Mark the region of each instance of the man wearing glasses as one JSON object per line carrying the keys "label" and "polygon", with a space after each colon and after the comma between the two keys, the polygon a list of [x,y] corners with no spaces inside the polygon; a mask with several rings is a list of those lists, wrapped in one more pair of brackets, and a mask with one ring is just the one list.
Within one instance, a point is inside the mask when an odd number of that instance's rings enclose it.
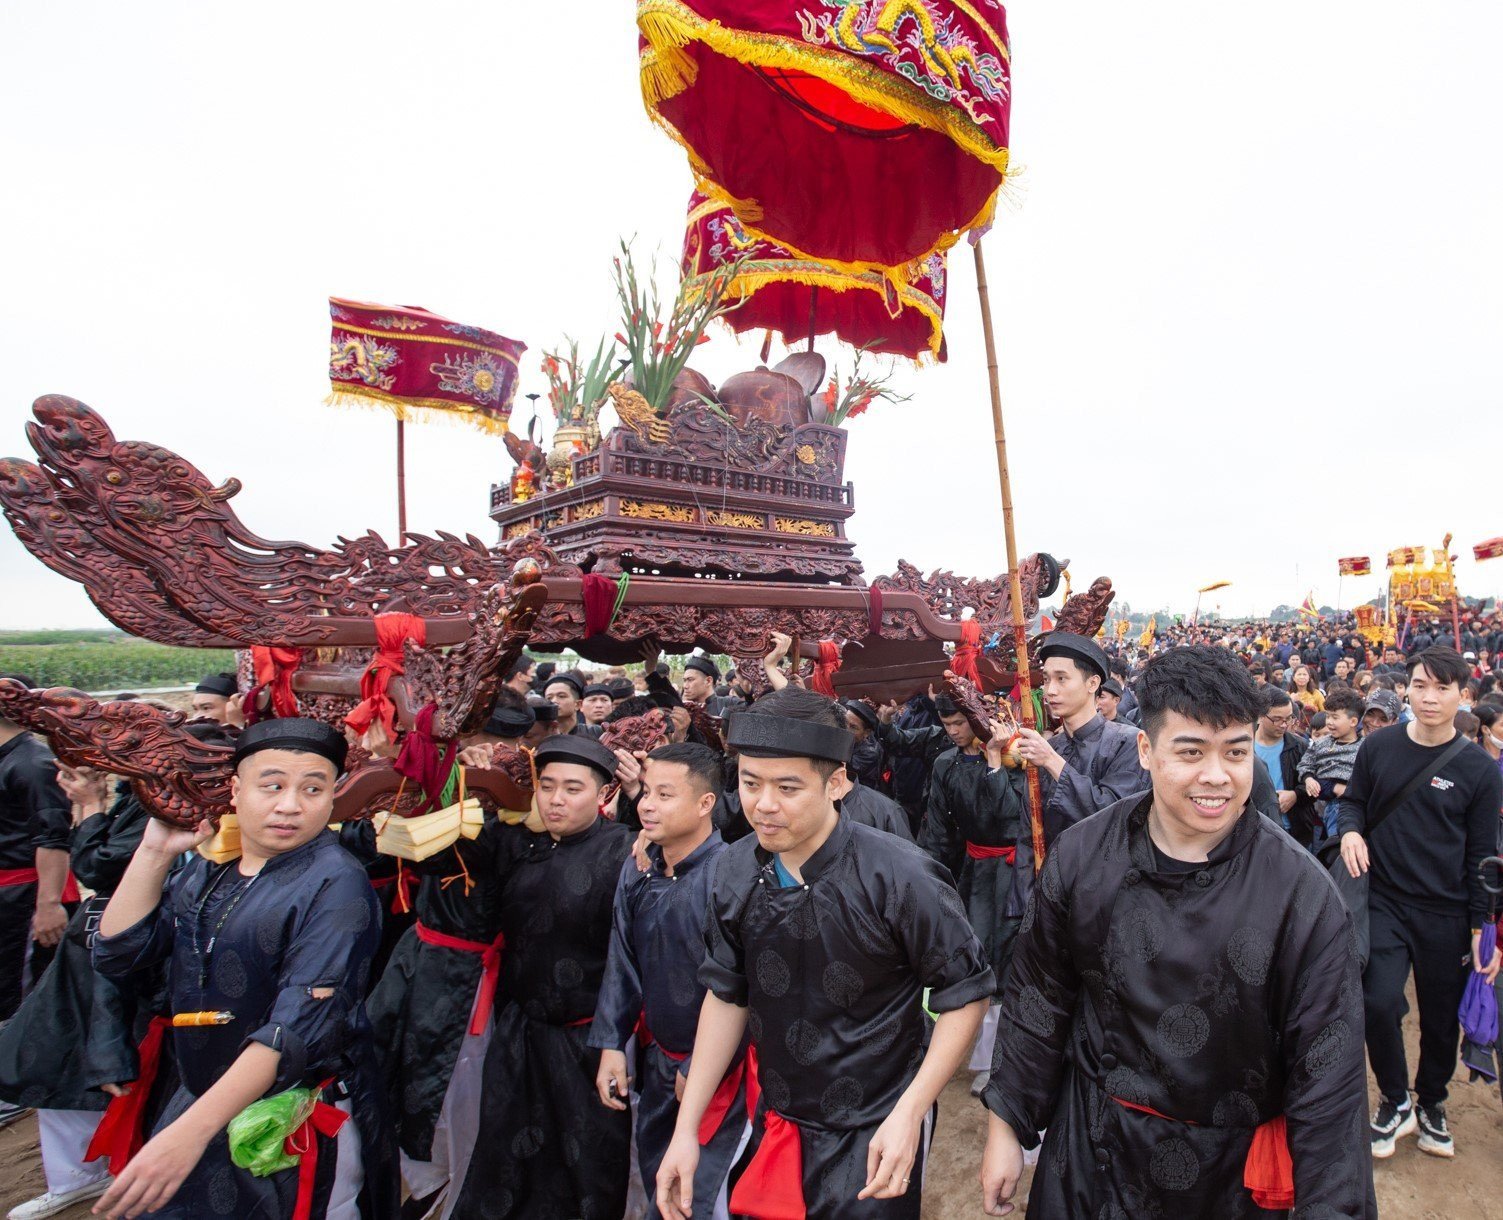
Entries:
{"label": "man wearing glasses", "polygon": [[1256,727],[1254,747],[1257,756],[1263,763],[1277,792],[1278,805],[1285,829],[1304,846],[1310,846],[1319,818],[1315,805],[1298,779],[1298,765],[1309,744],[1306,739],[1289,730],[1295,721],[1295,710],[1289,693],[1270,685],[1259,688],[1260,712]]}

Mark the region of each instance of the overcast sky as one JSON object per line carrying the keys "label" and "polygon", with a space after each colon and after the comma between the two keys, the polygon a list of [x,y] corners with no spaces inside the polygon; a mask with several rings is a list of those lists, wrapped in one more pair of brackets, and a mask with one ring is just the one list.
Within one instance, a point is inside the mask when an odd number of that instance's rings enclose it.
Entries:
{"label": "overcast sky", "polygon": [[[1190,609],[1197,585],[1231,579],[1215,603],[1228,615],[1337,594],[1336,557],[1438,542],[1453,530],[1464,592],[1503,592],[1503,563],[1473,564],[1471,543],[1503,532],[1495,486],[1503,392],[1503,162],[1497,155],[1497,47],[1503,43],[1503,8],[1479,3],[1126,4],[1030,0],[1009,11],[1014,47],[1013,160],[1024,168],[1017,201],[985,243],[997,322],[1020,548],[1072,558],[1077,586],[1106,573],[1133,606]],[[323,545],[371,526],[395,536],[391,417],[326,409],[328,295],[421,306],[528,342],[521,393],[543,390],[538,356],[567,332],[588,342],[616,329],[608,264],[619,236],[676,257],[690,182],[683,154],[648,122],[639,97],[632,6],[627,0],[221,5],[155,2],[8,5],[0,29],[0,452],[31,457],[22,428],[36,395],[65,392],[101,410],[119,435],[174,447],[214,478],[241,477],[238,512],[259,533]],[[848,465],[858,508],[850,528],[871,577],[900,558],[987,576],[1006,566],[972,266],[966,249],[952,265],[948,365],[900,375],[913,400],[853,420]],[[511,469],[500,441],[461,427],[409,428],[409,524],[493,537],[487,487]],[[99,625],[81,590],[33,561],[6,530],[0,538],[0,627]],[[756,342],[718,337],[695,361],[715,381],[756,362]],[[1345,582],[1344,604],[1372,595],[1377,579]]]}

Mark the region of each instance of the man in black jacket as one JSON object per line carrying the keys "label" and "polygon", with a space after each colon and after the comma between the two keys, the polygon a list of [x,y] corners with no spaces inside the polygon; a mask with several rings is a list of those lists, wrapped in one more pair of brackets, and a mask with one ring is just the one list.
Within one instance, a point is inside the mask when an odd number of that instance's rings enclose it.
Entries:
{"label": "man in black jacket", "polygon": [[[1459,1039],[1458,1007],[1465,987],[1468,958],[1490,983],[1498,976],[1498,953],[1487,970],[1475,965],[1481,924],[1488,912],[1488,897],[1477,871],[1482,860],[1498,852],[1503,780],[1494,761],[1474,742],[1447,756],[1458,734],[1453,722],[1471,669],[1454,649],[1437,645],[1409,658],[1411,722],[1379,730],[1363,740],[1340,805],[1341,854],[1354,878],[1369,870],[1370,958],[1364,978],[1367,1048],[1382,1099],[1372,1122],[1372,1154],[1380,1159],[1392,1155],[1397,1139],[1418,1129],[1420,1150],[1443,1158],[1455,1156],[1443,1106],[1456,1064]],[[1418,1111],[1410,1102],[1401,1022],[1408,1008],[1403,992],[1412,965],[1420,1024],[1420,1057],[1414,1083]],[[1395,806],[1393,802],[1419,777],[1440,763],[1433,777]],[[1369,832],[1369,819],[1383,820]]]}
{"label": "man in black jacket", "polygon": [[[1027,1210],[1051,1220],[1162,1216],[1250,1220],[1276,1215],[1373,1220],[1377,1214],[1363,1128],[1366,1104],[1358,968],[1347,910],[1320,865],[1250,806],[1258,702],[1246,669],[1226,649],[1194,646],[1173,649],[1151,660],[1137,686],[1144,726],[1138,752],[1153,786],[1063,830],[1048,853],[1017,939],[991,1077],[982,1099],[992,1115],[982,1175],[983,1205],[989,1215],[1009,1214],[1022,1168],[1022,1152],[1047,1131]],[[1264,1172],[1282,1155],[1283,1172]]]}

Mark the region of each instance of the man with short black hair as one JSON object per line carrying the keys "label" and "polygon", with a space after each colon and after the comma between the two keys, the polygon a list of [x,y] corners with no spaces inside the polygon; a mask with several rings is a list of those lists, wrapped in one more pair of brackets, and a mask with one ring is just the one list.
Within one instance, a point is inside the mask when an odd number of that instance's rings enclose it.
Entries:
{"label": "man with short black hair", "polygon": [[1294,705],[1288,692],[1268,685],[1259,689],[1259,714],[1254,750],[1267,769],[1274,788],[1283,826],[1304,846],[1311,843],[1319,818],[1313,799],[1304,790],[1299,778],[1298,768],[1308,746],[1307,741],[1290,730],[1295,718]]}
{"label": "man with short black hair", "polygon": [[707,657],[693,655],[686,660],[681,687],[683,700],[704,704],[713,696],[720,677],[718,669]]}
{"label": "man with short black hair", "polygon": [[524,653],[507,668],[503,685],[521,695],[525,696],[531,691],[535,666],[534,660]]}
{"label": "man with short black hair", "polygon": [[580,716],[580,708],[585,688],[584,684],[575,673],[569,671],[555,672],[548,681],[545,690],[545,696],[554,706],[557,712],[557,732],[566,735],[577,735],[595,738],[599,736],[599,730],[587,724]]}
{"label": "man with short black hair", "polygon": [[[945,871],[914,846],[839,816],[832,792],[851,750],[850,732],[827,724],[828,700],[792,686],[765,697],[729,720],[728,742],[738,753],[742,803],[756,833],[723,852],[715,876],[700,979],[709,989],[697,1029],[692,1065],[671,1144],[658,1172],[657,1205],[674,1220],[690,1214],[700,1150],[697,1129],[745,1035],[756,1049],[762,1102],[755,1119],[756,1152],[743,1172],[729,1205],[733,1213],[755,1215],[773,1198],[809,1220],[918,1220],[926,1139],[936,1098],[970,1048],[992,988],[992,976]],[[939,1015],[931,1031],[920,1004],[926,987],[928,1008]]]}
{"label": "man with short black hair", "polygon": [[[1492,982],[1498,974],[1499,953],[1485,969],[1476,961],[1480,929],[1490,904],[1477,870],[1483,859],[1498,852],[1503,779],[1495,762],[1478,746],[1458,734],[1454,723],[1469,668],[1454,648],[1436,646],[1408,658],[1413,723],[1381,729],[1363,740],[1340,809],[1341,853],[1353,878],[1369,871],[1370,956],[1364,979],[1367,1049],[1382,1098],[1371,1125],[1372,1156],[1391,1157],[1397,1139],[1418,1129],[1420,1150],[1445,1158],[1455,1154],[1443,1107],[1457,1058],[1459,1038],[1458,1008],[1465,985],[1469,949],[1472,968]],[[1420,1057],[1414,1081],[1416,1106],[1411,1105],[1402,1024],[1408,1006],[1403,992],[1412,966],[1420,1026]]]}
{"label": "man with short black hair", "polygon": [[584,722],[591,727],[600,727],[615,706],[611,689],[603,683],[593,682],[585,687],[581,700],[580,709]]}
{"label": "man with short black hair", "polygon": [[[1026,1149],[1044,1143],[1028,1204],[1029,1215],[1057,1218],[1176,1216],[1240,1220],[1286,1214],[1371,1220],[1377,1215],[1362,1129],[1365,1106],[1358,971],[1347,910],[1319,864],[1251,805],[1257,696],[1244,666],[1224,648],[1189,646],[1168,650],[1150,661],[1137,685],[1144,726],[1137,746],[1152,787],[1062,831],[1047,857],[1018,939],[991,1076],[982,1100],[992,1114],[982,1174],[983,1206],[990,1216],[1010,1213]],[[1265,1172],[1284,1156],[1285,1173]]]}
{"label": "man with short black hair", "polygon": [[[601,1052],[596,1084],[602,1105],[624,1111],[633,1079],[625,1051],[635,1031],[642,1030],[638,1054],[636,1141],[641,1178],[650,1198],[654,1196],[657,1171],[673,1133],[705,992],[690,973],[704,955],[703,930],[718,858],[726,847],[711,820],[722,788],[721,759],[712,749],[698,743],[661,746],[646,756],[637,806],[650,866],[644,873],[633,859],[622,865],[615,898],[610,950],[588,1044]],[[719,1087],[718,1120],[706,1138],[694,1179],[693,1201],[697,1217],[724,1216],[725,1181],[747,1131],[742,1059],[738,1055]]]}

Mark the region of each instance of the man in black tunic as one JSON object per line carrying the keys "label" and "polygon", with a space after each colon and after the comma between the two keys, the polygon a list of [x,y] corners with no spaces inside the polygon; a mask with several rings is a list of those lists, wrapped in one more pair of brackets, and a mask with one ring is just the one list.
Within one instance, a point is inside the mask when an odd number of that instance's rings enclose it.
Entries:
{"label": "man in black tunic", "polygon": [[1274,1216],[1376,1218],[1367,1142],[1362,996],[1350,920],[1335,886],[1313,857],[1251,806],[1257,692],[1244,667],[1222,648],[1183,647],[1152,659],[1137,686],[1144,725],[1138,748],[1153,788],[1064,830],[1048,854],[1017,941],[985,1103],[992,1114],[982,1175],[983,1206],[991,1216],[1011,1213],[1024,1155],[1048,1128],[1027,1211],[1046,1220],[1097,1220],[1101,1217],[1214,1217],[1218,1220]]}
{"label": "man in black tunic", "polygon": [[[721,758],[707,746],[684,743],[659,747],[646,758],[638,807],[651,868],[643,873],[634,859],[623,866],[615,900],[614,925],[608,962],[589,1042],[601,1050],[597,1087],[601,1102],[613,1110],[624,1110],[631,1080],[625,1048],[641,1022],[636,1123],[637,1151],[643,1184],[651,1198],[659,1165],[673,1132],[705,990],[694,977],[704,947],[703,932],[716,862],[726,846],[711,821],[721,788]],[[705,1219],[722,1214],[727,1174],[746,1134],[745,1089],[740,1057],[721,1085],[718,1107],[701,1133],[704,1145],[693,1188],[696,1213]],[[660,1215],[649,1202],[649,1216]]]}
{"label": "man in black tunic", "polygon": [[[912,844],[839,816],[833,794],[852,747],[851,733],[829,724],[829,699],[791,687],[730,718],[727,742],[739,752],[741,800],[757,834],[728,847],[719,860],[706,933],[708,952],[699,978],[708,988],[677,1126],[657,1176],[657,1206],[670,1219],[690,1214],[702,1116],[746,1034],[756,1056],[760,1098],[753,1129],[758,1148],[732,1191],[731,1213],[756,1217],[798,1215],[814,1220],[916,1220],[920,1213],[925,1136],[937,1096],[970,1048],[992,990],[993,978],[946,871]],[[939,1014],[925,1051],[929,1025],[920,1000],[927,986],[929,1009]]]}
{"label": "man in black tunic", "polygon": [[476,1148],[454,1215],[464,1220],[618,1220],[624,1210],[629,1170],[630,1114],[602,1108],[594,1090],[598,1055],[587,1042],[607,959],[616,886],[633,841],[632,831],[599,816],[599,797],[616,770],[616,756],[593,738],[561,735],[548,738],[537,748],[537,805],[546,829],[534,834],[523,825],[487,824],[474,844],[501,878],[499,927],[504,939],[500,993],[506,1003],[498,1010],[482,1073],[483,1090]]}

